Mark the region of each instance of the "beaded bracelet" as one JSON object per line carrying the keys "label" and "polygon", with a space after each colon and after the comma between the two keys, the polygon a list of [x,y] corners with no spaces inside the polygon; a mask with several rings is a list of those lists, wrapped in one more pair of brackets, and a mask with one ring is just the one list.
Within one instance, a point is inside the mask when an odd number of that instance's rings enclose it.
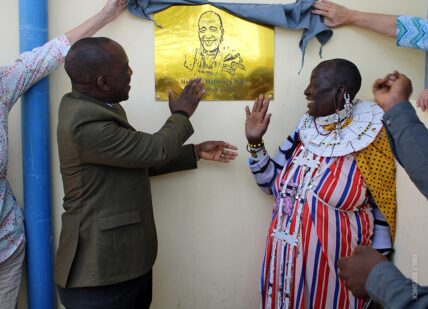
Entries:
{"label": "beaded bracelet", "polygon": [[260,150],[265,148],[264,145],[259,147],[251,147],[250,144],[247,144],[246,150],[248,151],[246,152],[253,153],[260,151]]}
{"label": "beaded bracelet", "polygon": [[264,142],[263,139],[260,143],[252,144],[248,143],[247,146],[247,151],[248,149],[248,148],[257,149],[264,147]]}
{"label": "beaded bracelet", "polygon": [[267,154],[264,144],[264,143],[263,139],[261,142],[256,144],[252,144],[248,143],[246,149],[251,155],[252,158],[256,158],[260,159]]}

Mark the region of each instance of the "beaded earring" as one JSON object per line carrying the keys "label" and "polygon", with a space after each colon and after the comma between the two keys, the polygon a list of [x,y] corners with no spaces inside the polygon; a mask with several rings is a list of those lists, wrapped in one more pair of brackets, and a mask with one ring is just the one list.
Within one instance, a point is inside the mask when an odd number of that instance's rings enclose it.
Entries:
{"label": "beaded earring", "polygon": [[339,109],[336,109],[334,121],[335,121],[335,130],[334,134],[335,138],[336,139],[340,138],[341,124],[340,118],[339,115]]}
{"label": "beaded earring", "polygon": [[348,116],[352,114],[353,105],[350,99],[350,97],[349,93],[345,93],[344,95],[345,103],[344,105],[346,114]]}

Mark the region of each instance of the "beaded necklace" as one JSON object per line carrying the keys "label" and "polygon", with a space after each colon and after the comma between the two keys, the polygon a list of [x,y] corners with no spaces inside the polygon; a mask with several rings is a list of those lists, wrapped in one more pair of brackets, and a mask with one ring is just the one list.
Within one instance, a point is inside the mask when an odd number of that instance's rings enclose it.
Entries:
{"label": "beaded necklace", "polygon": [[358,151],[368,146],[376,137],[382,126],[382,118],[383,112],[379,106],[373,102],[355,100],[351,115],[347,115],[348,112],[344,109],[339,112],[340,126],[340,130],[337,129],[337,122],[334,121],[338,114],[334,114],[324,117],[313,117],[306,114],[302,119],[299,125],[299,132],[302,143],[313,153],[326,157],[332,157],[341,156]]}
{"label": "beaded necklace", "polygon": [[[299,243],[298,237],[300,233],[303,208],[306,202],[307,191],[312,189],[314,181],[323,172],[319,170],[320,161],[320,157],[312,153],[303,146],[301,146],[299,154],[294,158],[292,168],[288,171],[287,167],[283,169],[280,175],[280,182],[279,193],[276,204],[278,205],[277,224],[271,235],[274,239],[271,251],[271,258],[269,266],[270,277],[268,288],[268,306],[272,305],[273,282],[275,265],[275,253],[280,239],[280,268],[279,273],[281,277],[284,276],[285,290],[281,296],[284,286],[282,281],[278,287],[276,299],[282,299],[278,304],[281,309],[290,307],[292,274],[294,267],[294,255]],[[290,234],[290,222],[283,222],[286,216],[294,215],[283,211],[286,206],[286,199],[292,197],[292,204],[296,213],[295,229]],[[304,169],[301,173],[304,177],[296,184],[291,181],[299,167]],[[289,253],[287,257],[287,261],[284,262],[285,245],[290,245]],[[292,189],[293,194],[290,194],[290,186]],[[325,167],[327,168],[334,160],[333,160]],[[284,174],[288,172],[287,178]]]}

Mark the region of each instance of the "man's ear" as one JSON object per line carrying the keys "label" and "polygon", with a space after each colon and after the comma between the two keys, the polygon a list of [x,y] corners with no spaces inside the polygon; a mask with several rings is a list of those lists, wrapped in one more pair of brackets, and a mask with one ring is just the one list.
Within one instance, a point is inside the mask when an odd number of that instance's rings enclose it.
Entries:
{"label": "man's ear", "polygon": [[97,84],[98,88],[102,90],[103,91],[109,91],[110,89],[110,87],[107,79],[103,76],[99,76],[97,79]]}

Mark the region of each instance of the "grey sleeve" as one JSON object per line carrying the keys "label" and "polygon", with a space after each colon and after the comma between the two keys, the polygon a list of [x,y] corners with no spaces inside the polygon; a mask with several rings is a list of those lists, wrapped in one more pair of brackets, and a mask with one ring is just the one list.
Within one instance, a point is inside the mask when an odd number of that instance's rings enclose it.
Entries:
{"label": "grey sleeve", "polygon": [[384,114],[383,118],[388,135],[394,154],[399,162],[404,168],[411,179],[424,196],[428,198],[428,166],[428,130],[423,123],[419,120],[413,107],[409,102],[402,102],[389,110]]}
{"label": "grey sleeve", "polygon": [[365,286],[366,290],[371,298],[376,302],[380,304],[386,309],[391,308],[428,308],[428,287],[423,287],[404,276],[391,262],[386,261],[380,263],[373,268],[368,277]]}

